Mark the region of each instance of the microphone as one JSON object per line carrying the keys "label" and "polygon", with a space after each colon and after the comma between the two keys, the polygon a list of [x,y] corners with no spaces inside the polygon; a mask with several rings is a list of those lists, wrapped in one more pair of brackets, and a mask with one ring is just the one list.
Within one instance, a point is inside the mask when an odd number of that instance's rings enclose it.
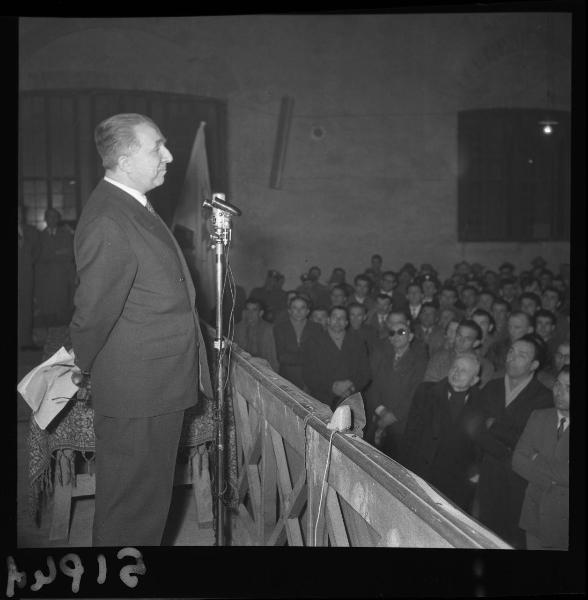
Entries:
{"label": "microphone", "polygon": [[219,193],[213,193],[211,200],[205,200],[203,204],[204,207],[216,208],[229,214],[233,216],[241,216],[241,210],[235,206],[225,201],[225,194]]}

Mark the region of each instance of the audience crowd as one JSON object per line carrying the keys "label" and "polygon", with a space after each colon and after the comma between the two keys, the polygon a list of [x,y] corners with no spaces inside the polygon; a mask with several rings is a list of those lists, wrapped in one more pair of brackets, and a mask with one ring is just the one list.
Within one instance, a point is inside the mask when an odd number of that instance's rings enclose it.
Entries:
{"label": "audience crowd", "polygon": [[441,493],[516,548],[564,550],[568,547],[569,460],[570,265],[562,264],[556,273],[539,256],[520,274],[508,261],[493,270],[463,261],[455,265],[453,273],[443,281],[432,264],[406,264],[398,270],[384,269],[381,255],[373,255],[369,266],[348,284],[344,268],[335,268],[325,284],[320,267],[312,266],[296,289],[283,290],[285,277],[276,270],[269,270],[264,285],[251,290],[235,328],[235,342],[251,355],[265,358],[275,371],[332,409],[354,392],[361,392],[366,413],[365,439],[434,486]]}

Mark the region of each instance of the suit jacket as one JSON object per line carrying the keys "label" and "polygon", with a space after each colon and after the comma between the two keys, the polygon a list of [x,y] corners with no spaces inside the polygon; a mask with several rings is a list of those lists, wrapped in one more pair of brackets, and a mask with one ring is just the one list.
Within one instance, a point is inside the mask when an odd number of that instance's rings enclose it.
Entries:
{"label": "suit jacket", "polygon": [[479,482],[477,492],[480,510],[479,520],[511,544],[524,547],[524,540],[518,525],[526,484],[525,480],[512,470],[511,462],[513,453],[530,415],[534,410],[551,407],[553,403],[551,392],[534,378],[530,382],[509,405],[505,407],[505,378],[490,381],[481,392],[479,406],[482,418],[494,417],[495,421],[490,428],[480,427],[476,435],[476,441],[482,453]]}
{"label": "suit jacket", "polygon": [[376,332],[379,339],[385,339],[389,336],[389,331],[386,324],[386,318],[384,318],[381,323],[379,319],[375,307],[368,312],[365,324],[373,328]]}
{"label": "suit jacket", "polygon": [[75,312],[70,325],[71,337],[77,364],[81,369],[91,371],[93,405],[96,412],[106,416],[123,418],[146,417],[180,411],[197,403],[199,388],[199,371],[204,392],[211,396],[212,392],[207,360],[195,304],[195,290],[184,258],[171,232],[159,217],[150,213],[134,198],[116,186],[102,180],[90,196],[83,210],[76,230],[74,244],[79,283],[75,296]]}
{"label": "suit jacket", "polygon": [[476,450],[473,435],[479,417],[476,406],[480,390],[476,387],[471,388],[455,408],[448,397],[451,390],[447,378],[433,384],[423,383],[417,388],[410,410],[405,431],[401,442],[399,459],[401,463],[433,485],[464,510],[469,510],[473,496],[474,488],[469,479],[476,470]]}
{"label": "suit jacket", "polygon": [[322,327],[316,323],[307,320],[301,334],[300,344],[298,343],[293,325],[290,320],[289,315],[275,323],[273,331],[279,368],[279,374],[293,383],[301,389],[305,389],[302,373],[302,364],[303,360],[302,349],[303,344],[312,338],[314,338],[322,332]]}
{"label": "suit jacket", "polygon": [[260,319],[253,323],[246,323],[242,321],[235,326],[235,334],[234,341],[243,349],[255,357],[261,357],[267,360],[270,364],[273,370],[277,372],[279,368],[276,352],[272,324]]}
{"label": "suit jacket", "polygon": [[303,378],[313,397],[329,406],[334,410],[341,399],[333,394],[332,386],[335,381],[350,379],[353,383],[356,392],[363,392],[371,378],[367,350],[364,342],[354,330],[347,330],[344,337],[341,350],[336,346],[327,331],[323,331],[315,338],[305,341],[302,347],[303,363]]}
{"label": "suit jacket", "polygon": [[366,436],[371,432],[371,420],[375,410],[380,404],[392,411],[398,420],[391,427],[398,438],[403,434],[414,393],[423,379],[427,361],[425,348],[414,340],[409,348],[394,367],[394,347],[388,342],[383,342],[374,354],[371,360],[373,375],[373,382],[367,395],[366,410],[368,425]]}
{"label": "suit jacket", "polygon": [[540,539],[544,547],[563,549],[568,548],[569,502],[569,449],[570,425],[558,441],[557,436],[558,416],[555,408],[533,411],[513,453],[512,466],[514,471],[528,482],[526,489],[519,522],[520,527]]}

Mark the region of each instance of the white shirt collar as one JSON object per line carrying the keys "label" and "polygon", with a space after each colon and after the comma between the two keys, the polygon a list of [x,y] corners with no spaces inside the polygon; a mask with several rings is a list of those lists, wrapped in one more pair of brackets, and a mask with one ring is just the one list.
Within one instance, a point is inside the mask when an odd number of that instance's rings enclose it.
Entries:
{"label": "white shirt collar", "polygon": [[146,207],[147,199],[145,195],[141,193],[137,190],[123,184],[104,175],[104,180],[121,189],[136,199],[142,206]]}

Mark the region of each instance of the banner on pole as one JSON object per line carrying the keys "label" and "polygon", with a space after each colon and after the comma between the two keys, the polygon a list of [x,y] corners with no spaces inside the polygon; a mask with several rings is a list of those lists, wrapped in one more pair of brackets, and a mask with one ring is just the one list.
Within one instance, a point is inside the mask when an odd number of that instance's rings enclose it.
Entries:
{"label": "banner on pole", "polygon": [[198,310],[203,318],[207,319],[214,304],[214,274],[213,255],[208,246],[208,234],[202,206],[205,199],[210,199],[212,195],[210,183],[208,164],[205,141],[205,122],[200,122],[194,141],[188,163],[180,197],[172,221],[172,230],[183,252],[191,272],[197,291]]}

